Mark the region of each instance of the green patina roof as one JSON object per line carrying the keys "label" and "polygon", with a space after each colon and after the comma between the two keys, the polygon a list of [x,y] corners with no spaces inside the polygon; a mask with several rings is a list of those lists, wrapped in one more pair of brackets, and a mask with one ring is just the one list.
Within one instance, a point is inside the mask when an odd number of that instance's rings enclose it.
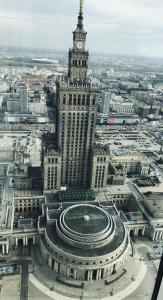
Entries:
{"label": "green patina roof", "polygon": [[62,202],[67,201],[77,201],[86,200],[84,201],[94,200],[95,198],[95,194],[93,190],[88,189],[84,189],[78,188],[80,189],[74,188],[70,188],[65,191],[62,191],[58,192],[58,200]]}

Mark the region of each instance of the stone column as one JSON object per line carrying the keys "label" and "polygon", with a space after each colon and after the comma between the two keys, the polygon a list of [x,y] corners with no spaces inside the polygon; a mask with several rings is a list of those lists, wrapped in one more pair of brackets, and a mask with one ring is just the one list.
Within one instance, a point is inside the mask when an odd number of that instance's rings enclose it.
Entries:
{"label": "stone column", "polygon": [[90,269],[88,272],[88,282],[90,279]]}
{"label": "stone column", "polygon": [[115,267],[115,271],[118,272],[118,266],[116,262]]}
{"label": "stone column", "polygon": [[16,236],[15,240],[16,248],[18,245],[18,238]]}
{"label": "stone column", "polygon": [[157,230],[155,239],[156,239],[157,241],[158,237],[159,232]]}
{"label": "stone column", "polygon": [[77,270],[75,268],[74,273],[74,279],[78,278],[77,277]]}
{"label": "stone column", "polygon": [[5,247],[6,246],[2,245],[2,254],[5,254]]}
{"label": "stone column", "polygon": [[71,268],[67,267],[66,274],[69,279],[70,272],[70,269]]}
{"label": "stone column", "polygon": [[142,231],[142,236],[144,236],[145,232],[145,226]]}
{"label": "stone column", "polygon": [[9,248],[8,244],[6,244],[6,252],[8,255]]}
{"label": "stone column", "polygon": [[104,279],[106,277],[107,273],[107,269],[104,268],[102,272],[102,279]]}
{"label": "stone column", "polygon": [[99,278],[99,270],[97,270],[96,273],[96,280],[100,279]]}
{"label": "stone column", "polygon": [[110,268],[110,274],[112,274],[113,270],[113,264]]}
{"label": "stone column", "polygon": [[23,246],[27,245],[26,244],[26,237],[23,237]]}
{"label": "stone column", "polygon": [[102,271],[100,268],[97,272],[98,272],[98,276],[97,280],[101,279],[101,275]]}
{"label": "stone column", "polygon": [[90,281],[92,280],[92,270],[89,270],[88,273],[88,278],[87,276],[89,282]]}
{"label": "stone column", "polygon": [[152,238],[152,240],[155,240],[156,231],[155,233],[154,231]]}
{"label": "stone column", "polygon": [[52,266],[52,259],[50,255],[48,259],[48,264],[51,269]]}
{"label": "stone column", "polygon": [[56,260],[54,263],[54,271],[57,272],[58,272],[58,262]]}
{"label": "stone column", "polygon": [[92,280],[93,270],[91,270],[90,273],[90,280]]}
{"label": "stone column", "polygon": [[138,230],[140,229],[136,228],[135,231],[135,235],[138,236]]}

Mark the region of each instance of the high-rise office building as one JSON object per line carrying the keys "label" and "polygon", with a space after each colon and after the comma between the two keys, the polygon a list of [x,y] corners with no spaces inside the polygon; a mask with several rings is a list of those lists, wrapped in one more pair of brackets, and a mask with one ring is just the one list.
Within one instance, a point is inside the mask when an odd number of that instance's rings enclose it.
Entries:
{"label": "high-rise office building", "polygon": [[89,54],[85,47],[87,34],[84,30],[83,23],[83,1],[80,1],[80,9],[78,19],[77,27],[73,34],[73,48],[69,50],[68,76],[66,80],[57,82],[57,126],[56,130],[57,136],[57,143],[60,150],[62,158],[61,175],[61,184],[71,186],[90,186],[91,181],[90,164],[91,166],[92,145],[94,144],[95,136],[96,114],[96,110],[98,99],[98,91],[97,86],[93,86],[87,77],[88,61]]}
{"label": "high-rise office building", "polygon": [[105,150],[104,157],[101,157],[101,150],[99,144],[97,152],[94,147],[95,141],[96,115],[99,96],[98,86],[91,83],[91,80],[87,77],[88,61],[89,54],[86,48],[86,33],[83,26],[83,1],[80,0],[80,8],[76,30],[73,33],[73,47],[69,50],[68,71],[68,76],[62,80],[57,81],[56,110],[56,134],[55,151],[48,151],[45,148],[44,155],[44,192],[54,192],[65,186],[72,187],[77,187],[92,188],[96,190],[105,189],[107,181],[107,173],[109,160],[108,156],[110,152]]}
{"label": "high-rise office building", "polygon": [[109,112],[109,107],[111,96],[111,92],[109,91],[103,91],[101,97],[101,113],[106,114],[110,113]]}
{"label": "high-rise office building", "polygon": [[23,113],[27,113],[28,111],[28,95],[26,86],[22,86],[24,85],[20,86],[17,88],[17,92],[20,96],[21,106],[21,112]]}

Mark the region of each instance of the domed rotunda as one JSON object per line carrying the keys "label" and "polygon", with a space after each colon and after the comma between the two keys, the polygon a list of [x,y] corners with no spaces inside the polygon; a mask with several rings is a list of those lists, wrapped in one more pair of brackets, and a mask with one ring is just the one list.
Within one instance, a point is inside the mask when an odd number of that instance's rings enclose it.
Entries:
{"label": "domed rotunda", "polygon": [[54,271],[68,278],[85,281],[92,280],[97,280],[105,278],[115,273],[124,266],[127,256],[128,249],[130,244],[128,231],[123,222],[113,207],[103,207],[96,202],[96,205],[86,204],[78,204],[70,206],[63,205],[56,209],[47,211],[46,222],[46,226],[43,231],[40,226],[42,233],[40,241],[41,249],[44,258],[47,262],[50,268],[54,269]]}

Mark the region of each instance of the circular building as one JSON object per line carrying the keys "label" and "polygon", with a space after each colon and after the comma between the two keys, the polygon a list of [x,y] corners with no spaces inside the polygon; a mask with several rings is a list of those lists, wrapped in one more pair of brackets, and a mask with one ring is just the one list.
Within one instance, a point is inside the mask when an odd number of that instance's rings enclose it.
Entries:
{"label": "circular building", "polygon": [[109,212],[109,208],[104,208],[97,205],[79,204],[58,209],[53,212],[51,210],[47,216],[47,222],[40,240],[41,250],[44,258],[47,262],[50,268],[54,268],[54,271],[64,276],[78,280],[99,280],[115,273],[124,266],[129,246],[129,237],[128,232],[121,219],[115,211],[113,217]]}

